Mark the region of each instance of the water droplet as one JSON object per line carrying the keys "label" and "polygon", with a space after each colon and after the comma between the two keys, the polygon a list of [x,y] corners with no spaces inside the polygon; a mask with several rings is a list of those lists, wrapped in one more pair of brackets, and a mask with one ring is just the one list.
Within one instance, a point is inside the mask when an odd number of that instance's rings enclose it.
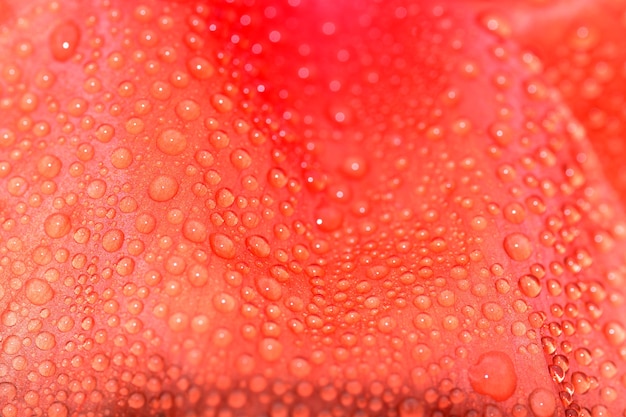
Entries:
{"label": "water droplet", "polygon": [[319,229],[326,232],[330,232],[338,230],[342,226],[343,222],[343,215],[341,211],[334,207],[328,206],[323,206],[318,208],[316,212],[316,219],[315,223]]}
{"label": "water droplet", "polygon": [[368,169],[366,161],[362,158],[358,156],[353,156],[344,160],[342,167],[342,172],[350,178],[356,179],[360,179],[364,177],[367,173]]}
{"label": "water droplet", "polygon": [[152,215],[147,213],[143,213],[138,216],[135,221],[135,227],[140,233],[147,234],[151,233],[155,229],[156,225],[156,219]]}
{"label": "water droplet", "polygon": [[125,147],[121,147],[114,150],[111,155],[111,163],[115,168],[122,169],[126,169],[132,164],[133,160],[133,155],[131,150]]}
{"label": "water droplet", "polygon": [[184,237],[193,242],[197,243],[201,243],[205,241],[207,237],[207,231],[206,226],[201,221],[189,219],[184,223],[182,232]]}
{"label": "water droplet", "polygon": [[613,346],[618,346],[622,344],[626,338],[626,332],[624,328],[619,322],[612,321],[605,324],[603,328],[603,333],[608,342]]}
{"label": "water droplet", "polygon": [[262,258],[267,258],[271,252],[271,248],[269,244],[266,239],[261,236],[255,235],[256,236],[251,236],[246,239],[246,247],[251,253],[257,257]]}
{"label": "water droplet", "polygon": [[187,99],[179,102],[176,106],[175,111],[178,116],[181,120],[186,121],[192,121],[198,119],[200,115],[200,106],[193,100]]}
{"label": "water droplet", "polygon": [[24,195],[28,187],[27,181],[23,177],[18,176],[11,178],[8,182],[7,186],[7,190],[11,196],[20,196]]}
{"label": "water droplet", "polygon": [[167,175],[161,175],[152,180],[149,186],[148,190],[148,194],[153,201],[162,202],[170,200],[177,194],[179,187],[178,183],[175,178]]}
{"label": "water droplet", "polygon": [[275,280],[271,278],[261,277],[256,280],[256,285],[257,289],[262,296],[268,300],[273,301],[277,301],[281,299],[282,295],[282,288],[280,284]]}
{"label": "water droplet", "polygon": [[124,234],[121,230],[117,229],[112,230],[108,231],[103,235],[102,241],[102,245],[104,249],[108,252],[113,252],[117,251],[122,247],[124,240]]}
{"label": "water droplet", "polygon": [[48,417],[68,417],[69,413],[69,411],[67,407],[63,404],[59,402],[53,402],[48,408],[47,413]]}
{"label": "water droplet", "polygon": [[505,206],[503,210],[503,214],[506,220],[514,224],[522,224],[526,217],[526,213],[522,205],[518,203],[510,203]]}
{"label": "water droplet", "polygon": [[143,408],[146,403],[146,399],[144,395],[144,394],[136,392],[131,394],[128,398],[128,407],[135,410]]}
{"label": "water droplet", "polygon": [[55,337],[51,332],[43,331],[38,334],[35,338],[35,344],[40,350],[47,351],[53,349],[56,345],[56,341]]}
{"label": "water droplet", "polygon": [[502,320],[503,316],[504,316],[504,312],[501,306],[496,303],[492,302],[487,302],[482,305],[481,310],[483,314],[488,320],[496,322]]}
{"label": "water droplet", "polygon": [[556,410],[556,400],[554,395],[547,389],[542,388],[538,388],[533,391],[529,396],[529,404],[531,409],[536,417],[552,417]]}
{"label": "water droplet", "polygon": [[236,254],[235,245],[233,241],[227,236],[223,234],[219,233],[215,233],[210,235],[209,239],[211,248],[216,255],[222,258],[227,259],[233,259]]}
{"label": "water droplet", "polygon": [[232,312],[236,307],[236,302],[235,298],[228,294],[224,293],[215,294],[213,298],[213,304],[217,311],[224,313]]}
{"label": "water droplet", "polygon": [[516,261],[522,261],[528,259],[532,254],[533,250],[530,241],[526,235],[519,233],[513,233],[505,237],[503,245],[506,252],[510,258]]}
{"label": "water droplet", "polygon": [[283,350],[282,344],[277,340],[273,338],[265,338],[260,341],[258,348],[258,351],[261,357],[265,360],[269,362],[274,362],[281,358]]}
{"label": "water droplet", "polygon": [[214,73],[214,68],[212,64],[203,57],[196,56],[188,60],[187,65],[190,74],[195,78],[199,80],[204,80],[211,77]]}
{"label": "water droplet", "polygon": [[226,113],[232,111],[233,107],[233,104],[230,98],[222,94],[215,94],[211,96],[211,103],[215,110],[220,113]]}
{"label": "water droplet", "polygon": [[50,301],[54,297],[55,293],[51,286],[45,281],[37,278],[34,278],[27,281],[25,285],[25,294],[27,299],[33,304],[39,306],[43,305]]}
{"label": "water droplet", "polygon": [[58,175],[62,167],[62,163],[60,159],[55,156],[51,155],[43,155],[39,160],[37,164],[37,172],[45,178],[51,179]]}
{"label": "water droplet", "polygon": [[56,213],[47,217],[44,222],[44,230],[47,235],[52,238],[55,239],[61,238],[65,236],[70,232],[71,228],[71,223],[70,219],[67,215],[60,213]]}
{"label": "water droplet", "polygon": [[289,370],[292,375],[299,379],[307,377],[310,373],[312,369],[311,364],[305,359],[300,357],[296,357],[290,361],[289,366]]}
{"label": "water droplet", "polygon": [[52,55],[57,61],[67,61],[74,55],[78,46],[80,38],[80,30],[76,24],[70,21],[69,21],[58,24],[52,31],[49,37],[49,44]]}
{"label": "water droplet", "polygon": [[398,412],[400,417],[423,417],[427,415],[423,402],[418,400],[414,398],[406,398],[399,404],[398,408]]}
{"label": "water droplet", "polygon": [[512,361],[506,353],[497,351],[490,351],[480,356],[475,365],[469,368],[468,376],[472,387],[477,393],[489,396],[497,401],[504,401],[511,397],[515,391],[517,384],[517,375]]}
{"label": "water droplet", "polygon": [[518,284],[520,289],[524,295],[528,296],[533,298],[538,296],[541,291],[541,285],[539,279],[533,275],[523,275],[518,281]]}
{"label": "water droplet", "polygon": [[158,149],[167,155],[175,156],[180,154],[184,152],[187,146],[187,141],[184,134],[177,130],[173,129],[169,129],[162,132],[157,138],[156,144]]}
{"label": "water droplet", "polygon": [[87,187],[86,192],[89,197],[94,199],[98,199],[104,196],[106,192],[107,188],[107,184],[103,180],[97,179],[90,182]]}

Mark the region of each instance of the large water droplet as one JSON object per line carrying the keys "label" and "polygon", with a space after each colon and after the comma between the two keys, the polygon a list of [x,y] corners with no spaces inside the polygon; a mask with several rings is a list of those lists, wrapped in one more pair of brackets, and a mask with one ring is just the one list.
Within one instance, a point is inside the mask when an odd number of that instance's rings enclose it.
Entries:
{"label": "large water droplet", "polygon": [[538,388],[533,391],[529,396],[529,404],[531,409],[536,417],[552,417],[556,410],[556,401],[555,397],[549,390],[542,388]]}
{"label": "large water droplet", "polygon": [[490,351],[480,356],[475,365],[469,368],[468,376],[473,389],[480,394],[487,395],[497,401],[503,401],[511,397],[515,391],[517,384],[517,376],[513,362],[506,353],[498,351]]}
{"label": "large water droplet", "polygon": [[526,235],[519,233],[513,233],[505,237],[503,244],[505,250],[508,256],[512,259],[516,261],[522,261],[528,259],[532,255],[533,249],[529,239]]}
{"label": "large water droplet", "polygon": [[27,281],[25,285],[25,290],[26,298],[33,304],[38,306],[43,305],[50,301],[54,296],[54,291],[50,285],[45,281],[41,279],[34,278]]}
{"label": "large water droplet", "polygon": [[66,21],[56,26],[52,31],[49,37],[49,43],[52,56],[59,61],[67,61],[75,54],[80,38],[80,30],[76,24],[70,21]]}

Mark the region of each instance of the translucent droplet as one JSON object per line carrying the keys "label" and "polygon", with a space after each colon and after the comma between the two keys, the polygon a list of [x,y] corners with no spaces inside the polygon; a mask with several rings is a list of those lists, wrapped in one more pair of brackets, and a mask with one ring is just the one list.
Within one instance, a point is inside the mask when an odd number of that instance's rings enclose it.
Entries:
{"label": "translucent droplet", "polygon": [[605,324],[603,328],[603,333],[608,342],[613,346],[618,346],[622,344],[626,338],[626,331],[620,322],[612,321]]}
{"label": "translucent droplet", "polygon": [[177,194],[179,187],[178,183],[174,177],[166,175],[160,175],[153,179],[149,186],[148,190],[148,194],[153,201],[162,202],[170,200]]}
{"label": "translucent droplet", "polygon": [[542,388],[538,388],[533,391],[529,396],[529,405],[536,417],[552,417],[556,410],[557,403],[554,395],[547,389]]}
{"label": "translucent droplet", "polygon": [[510,357],[506,353],[498,351],[490,351],[480,356],[475,364],[469,368],[468,376],[472,387],[477,393],[489,396],[497,401],[503,401],[508,399],[514,394],[517,384],[517,376],[514,365]]}
{"label": "translucent droplet", "polygon": [[505,237],[503,244],[505,250],[508,256],[512,259],[516,261],[522,261],[528,259],[532,255],[533,249],[529,239],[526,235],[519,233],[513,233]]}
{"label": "translucent droplet", "polygon": [[251,236],[246,239],[246,247],[251,253],[257,257],[262,258],[266,258],[270,255],[271,251],[271,247],[265,238],[261,236],[255,235],[256,236]]}
{"label": "translucent droplet", "polygon": [[218,256],[225,259],[233,259],[236,254],[235,245],[233,241],[227,236],[223,234],[219,233],[211,234],[209,240],[210,241],[210,245],[214,253]]}
{"label": "translucent droplet", "polygon": [[205,241],[207,237],[207,230],[205,224],[200,221],[190,219],[184,223],[182,232],[184,237],[193,242],[197,243],[201,243]]}
{"label": "translucent droplet", "polygon": [[49,302],[54,297],[55,293],[51,286],[45,280],[34,278],[27,281],[25,285],[25,290],[26,298],[33,304],[39,306],[43,305]]}
{"label": "translucent droplet", "polygon": [[283,350],[282,344],[276,339],[272,338],[266,338],[261,340],[258,347],[258,350],[260,357],[269,362],[274,362],[281,358]]}
{"label": "translucent droplet", "polygon": [[49,44],[52,55],[57,61],[67,61],[74,55],[78,46],[80,38],[80,30],[76,24],[70,21],[62,22],[54,28],[49,36]]}
{"label": "translucent droplet", "polygon": [[56,213],[47,217],[44,222],[44,230],[47,235],[52,238],[55,239],[61,238],[65,236],[70,232],[71,228],[71,223],[70,219],[67,215],[60,213]]}
{"label": "translucent droplet", "polygon": [[159,135],[156,142],[158,149],[167,155],[175,156],[180,154],[184,152],[187,146],[187,141],[184,134],[177,130],[173,129],[169,129],[162,132]]}

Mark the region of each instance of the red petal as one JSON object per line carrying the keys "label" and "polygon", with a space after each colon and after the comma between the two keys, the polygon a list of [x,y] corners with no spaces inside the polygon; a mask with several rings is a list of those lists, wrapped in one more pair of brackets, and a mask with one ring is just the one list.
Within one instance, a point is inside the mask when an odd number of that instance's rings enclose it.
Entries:
{"label": "red petal", "polygon": [[625,224],[618,199],[605,179],[587,136],[532,54],[482,26],[479,9],[467,4],[444,7],[438,4],[311,3],[295,1],[283,6],[152,3],[139,6],[115,1],[93,8],[70,2],[33,8],[1,32],[2,130],[0,141],[0,186],[9,194],[0,207],[2,220],[0,272],[4,303],[0,375],[5,415],[182,415],[422,415],[426,413],[531,415],[618,414],[624,408],[621,353],[626,334],[621,320]]}

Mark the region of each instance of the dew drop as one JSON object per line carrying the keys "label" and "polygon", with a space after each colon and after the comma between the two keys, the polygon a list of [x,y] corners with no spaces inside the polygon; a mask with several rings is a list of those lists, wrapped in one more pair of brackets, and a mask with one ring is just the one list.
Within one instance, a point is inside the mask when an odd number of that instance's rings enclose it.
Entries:
{"label": "dew drop", "polygon": [[47,351],[53,349],[56,345],[56,340],[53,334],[49,332],[44,331],[40,333],[35,337],[35,344],[40,350]]}
{"label": "dew drop", "polygon": [[216,310],[220,312],[225,313],[232,312],[236,307],[236,302],[235,298],[228,294],[224,293],[215,294],[213,298],[213,304]]}
{"label": "dew drop", "polygon": [[135,221],[135,227],[140,233],[147,234],[151,233],[155,229],[156,225],[156,219],[152,215],[147,213],[143,213],[138,216]]}
{"label": "dew drop", "polygon": [[256,285],[257,289],[262,296],[268,300],[273,301],[277,301],[281,299],[282,295],[282,288],[280,284],[275,280],[271,278],[262,277],[256,280]]}
{"label": "dew drop", "polygon": [[626,338],[626,332],[624,328],[619,322],[612,321],[605,324],[603,328],[603,333],[608,342],[613,346],[618,346],[622,344]]}
{"label": "dew drop", "polygon": [[207,237],[207,230],[205,224],[200,221],[196,220],[187,220],[183,226],[182,232],[184,237],[193,242],[197,243],[201,243],[205,241]]}
{"label": "dew drop", "polygon": [[67,407],[63,404],[59,402],[54,402],[48,407],[47,412],[48,417],[66,417],[69,415],[69,411]]}
{"label": "dew drop", "polygon": [[58,175],[61,169],[62,165],[61,160],[55,156],[51,155],[43,155],[39,160],[37,164],[37,172],[45,178],[51,179]]}
{"label": "dew drop", "polygon": [[177,130],[173,129],[169,129],[162,132],[158,137],[156,142],[158,149],[167,155],[175,156],[180,154],[184,152],[187,146],[187,141],[184,134]]}
{"label": "dew drop", "polygon": [[480,356],[476,364],[469,368],[468,376],[472,387],[477,393],[489,396],[497,401],[504,401],[511,397],[515,391],[517,384],[517,377],[513,362],[506,353],[497,351],[490,351]]}
{"label": "dew drop", "polygon": [[210,235],[209,239],[211,248],[216,255],[224,259],[233,259],[236,254],[235,245],[233,241],[227,236],[223,234],[219,233],[215,233]]}
{"label": "dew drop", "polygon": [[504,312],[501,306],[496,303],[492,302],[487,302],[482,305],[481,310],[484,316],[489,320],[494,322],[502,320],[503,316],[504,316]]}
{"label": "dew drop", "polygon": [[246,239],[246,247],[251,253],[257,257],[262,258],[267,258],[271,252],[271,248],[269,244],[266,239],[261,236],[255,235],[256,236],[251,236]]}
{"label": "dew drop", "polygon": [[114,150],[111,155],[111,163],[115,168],[120,169],[125,169],[129,167],[133,161],[133,156],[131,150],[125,147],[121,147]]}
{"label": "dew drop", "polygon": [[342,226],[343,222],[343,216],[340,210],[336,208],[329,206],[323,206],[318,208],[316,212],[316,218],[315,223],[319,229],[326,232],[330,232],[338,230]]}
{"label": "dew drop", "polygon": [[368,170],[366,160],[358,156],[352,156],[343,161],[342,170],[347,177],[355,179],[361,179],[367,174]]}
{"label": "dew drop", "polygon": [[213,94],[211,97],[211,103],[213,107],[217,112],[221,113],[225,113],[230,112],[233,108],[233,104],[230,98],[222,94]]}
{"label": "dew drop", "polygon": [[192,121],[198,119],[200,115],[200,106],[193,100],[187,99],[183,100],[176,105],[175,111],[179,118],[184,121]]}
{"label": "dew drop", "polygon": [[27,281],[25,285],[25,294],[27,299],[33,304],[39,306],[43,305],[49,302],[53,298],[55,294],[53,289],[45,280],[34,278]]}
{"label": "dew drop", "polygon": [[49,37],[49,44],[52,55],[55,59],[62,62],[70,59],[75,54],[80,38],[80,30],[76,24],[70,21],[66,21],[56,26],[52,31]]}
{"label": "dew drop", "polygon": [[124,240],[124,234],[121,230],[117,229],[112,230],[108,231],[103,235],[102,241],[102,245],[105,250],[110,253],[118,251],[122,247]]}
{"label": "dew drop", "polygon": [[208,281],[209,277],[209,273],[206,267],[199,265],[193,265],[188,269],[187,274],[187,278],[190,284],[195,287],[201,287],[205,285]]}
{"label": "dew drop", "polygon": [[296,357],[290,361],[289,366],[289,370],[291,374],[297,378],[304,378],[310,374],[312,368],[310,363],[305,359],[300,357]]}
{"label": "dew drop", "polygon": [[139,409],[143,408],[146,402],[146,398],[145,398],[144,394],[136,392],[135,392],[128,397],[128,407],[132,409]]}
{"label": "dew drop", "polygon": [[199,80],[204,80],[211,77],[215,71],[213,65],[203,57],[196,56],[188,60],[187,65],[190,74],[195,78]]}
{"label": "dew drop", "polygon": [[171,200],[177,193],[179,188],[178,182],[173,177],[165,175],[161,175],[152,180],[149,186],[148,190],[148,194],[151,199],[157,202],[163,202]]}
{"label": "dew drop", "polygon": [[60,213],[56,213],[47,217],[44,222],[44,230],[47,235],[52,238],[55,239],[61,238],[65,236],[70,232],[71,228],[71,223],[70,219],[67,215]]}
{"label": "dew drop", "polygon": [[556,410],[556,400],[553,394],[549,390],[542,388],[538,388],[533,391],[529,396],[529,405],[536,417],[552,417]]}
{"label": "dew drop", "polygon": [[272,362],[276,361],[281,358],[283,349],[282,344],[277,340],[273,338],[265,338],[260,341],[258,348],[258,351],[261,357],[268,362]]}
{"label": "dew drop", "polygon": [[106,192],[107,188],[107,184],[103,180],[97,179],[90,182],[87,187],[86,192],[89,197],[93,199],[98,199],[104,196]]}
{"label": "dew drop", "polygon": [[427,415],[423,402],[418,400],[414,398],[406,398],[399,404],[398,409],[398,413],[400,417],[423,417]]}
{"label": "dew drop", "polygon": [[522,261],[528,259],[532,254],[533,250],[530,241],[526,235],[519,233],[513,233],[505,237],[503,244],[505,250],[508,256],[512,259],[516,261]]}
{"label": "dew drop", "polygon": [[503,210],[503,214],[506,220],[514,224],[522,224],[526,217],[526,213],[522,205],[518,203],[512,203],[505,206]]}
{"label": "dew drop", "polygon": [[540,294],[541,290],[541,285],[539,279],[533,275],[523,275],[518,281],[519,287],[523,294],[527,296],[532,298],[536,297]]}

